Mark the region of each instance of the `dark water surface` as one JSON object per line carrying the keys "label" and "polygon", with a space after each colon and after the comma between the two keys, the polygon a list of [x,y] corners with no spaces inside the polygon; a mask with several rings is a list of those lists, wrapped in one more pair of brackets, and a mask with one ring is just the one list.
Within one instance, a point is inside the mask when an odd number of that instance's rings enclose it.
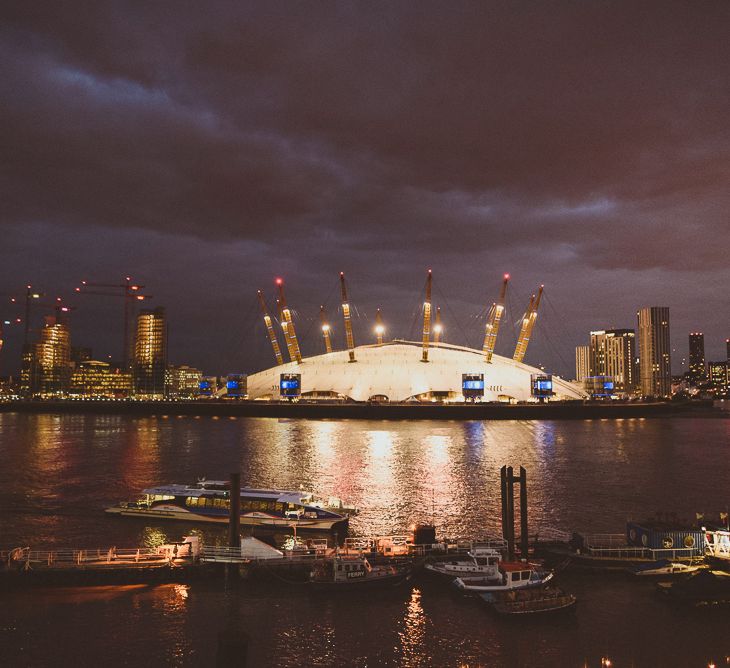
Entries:
{"label": "dark water surface", "polygon": [[[314,489],[322,496],[338,496],[362,509],[349,525],[352,535],[405,533],[413,523],[435,521],[439,536],[478,536],[499,531],[499,469],[503,464],[527,467],[531,532],[539,527],[622,533],[627,518],[641,519],[661,511],[689,517],[700,511],[716,513],[730,504],[730,419],[689,418],[547,422],[382,422],[0,414],[0,547],[129,547],[178,538],[191,527],[178,523],[156,523],[105,516],[103,509],[155,483],[194,481],[197,477],[222,478],[239,468],[246,484]],[[146,587],[102,587],[16,591],[0,595],[0,665],[41,666],[70,665],[213,666],[218,632],[233,622],[248,629],[250,666],[600,666],[601,657],[610,657],[613,666],[685,666],[730,665],[730,610],[699,611],[676,608],[655,594],[652,584],[617,575],[591,575],[565,571],[560,584],[580,597],[576,614],[546,620],[502,620],[445,587],[424,579],[398,591],[352,598],[315,596],[287,586],[252,582],[233,593],[216,583]],[[221,529],[203,528],[206,540],[220,540]]]}

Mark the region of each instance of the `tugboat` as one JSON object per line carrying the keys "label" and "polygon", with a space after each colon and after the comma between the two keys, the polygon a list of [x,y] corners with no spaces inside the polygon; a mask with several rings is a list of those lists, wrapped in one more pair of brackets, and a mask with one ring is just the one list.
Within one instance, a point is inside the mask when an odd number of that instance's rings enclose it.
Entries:
{"label": "tugboat", "polygon": [[576,597],[556,587],[547,587],[515,589],[507,592],[488,592],[480,594],[481,599],[496,612],[501,615],[517,615],[540,614],[563,611],[573,609],[577,602]]}
{"label": "tugboat", "polygon": [[410,568],[393,565],[372,566],[365,556],[345,556],[337,555],[333,558],[316,562],[310,574],[310,584],[317,589],[336,591],[354,590],[396,586],[404,582],[410,578],[411,572]]}
{"label": "tugboat", "polygon": [[454,579],[454,585],[463,591],[471,593],[492,592],[502,592],[525,588],[542,586],[552,579],[555,574],[551,571],[545,571],[537,570],[530,564],[519,562],[500,562],[499,567],[499,574],[495,577],[466,577]]}

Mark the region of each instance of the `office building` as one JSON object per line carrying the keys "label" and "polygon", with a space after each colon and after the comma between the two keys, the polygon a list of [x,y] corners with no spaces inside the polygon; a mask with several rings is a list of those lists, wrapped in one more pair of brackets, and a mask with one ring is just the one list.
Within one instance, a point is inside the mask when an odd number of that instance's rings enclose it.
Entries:
{"label": "office building", "polygon": [[726,361],[721,362],[709,362],[708,369],[709,382],[713,389],[718,393],[722,394],[730,391],[730,381],[729,370],[730,364]]}
{"label": "office building", "polygon": [[706,371],[705,354],[704,337],[703,333],[689,333],[689,380],[695,385],[706,380]]}
{"label": "office building", "polygon": [[577,346],[575,354],[576,356],[576,382],[577,382],[582,384],[590,375],[590,346],[584,345],[582,346]]}
{"label": "office building", "polygon": [[612,378],[614,382],[614,391],[618,394],[630,394],[636,391],[637,385],[637,371],[635,363],[636,351],[635,331],[631,329],[614,329],[605,331],[605,375]]}
{"label": "office building", "polygon": [[590,371],[589,376],[606,376],[606,330],[590,331],[590,356],[589,360],[590,366]]}
{"label": "office building", "polygon": [[671,356],[669,318],[669,307],[644,307],[637,311],[640,366],[641,391],[644,396],[662,397],[669,396],[671,389]]}
{"label": "office building", "polygon": [[197,398],[200,392],[200,383],[202,379],[202,371],[185,365],[177,366],[170,365],[167,370],[166,375],[167,395],[169,399],[192,399]]}
{"label": "office building", "polygon": [[164,308],[160,307],[153,310],[141,310],[137,317],[133,367],[134,389],[137,398],[146,399],[163,399],[165,395],[165,374],[167,366],[167,329]]}
{"label": "office building", "polygon": [[41,330],[39,342],[27,344],[23,347],[20,389],[23,396],[55,397],[63,396],[68,392],[72,370],[70,339],[70,332],[67,324],[59,318],[54,316],[46,316],[44,326]]}
{"label": "office building", "polygon": [[125,398],[131,396],[133,389],[133,379],[131,373],[112,368],[110,364],[106,362],[93,360],[85,360],[78,363],[76,370],[72,373],[69,394],[85,398]]}

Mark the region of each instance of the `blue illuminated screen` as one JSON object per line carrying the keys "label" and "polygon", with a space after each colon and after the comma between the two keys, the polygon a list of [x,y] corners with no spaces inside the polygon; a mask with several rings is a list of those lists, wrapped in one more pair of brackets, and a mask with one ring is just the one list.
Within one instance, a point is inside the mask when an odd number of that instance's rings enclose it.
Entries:
{"label": "blue illuminated screen", "polygon": [[552,391],[552,380],[539,380],[535,382],[535,389],[542,391]]}
{"label": "blue illuminated screen", "polygon": [[484,390],[484,380],[464,380],[462,386],[463,384],[463,389],[468,390]]}
{"label": "blue illuminated screen", "polygon": [[211,387],[211,385],[210,381],[201,381],[199,385],[199,389],[203,390],[212,388]]}
{"label": "blue illuminated screen", "polygon": [[237,389],[241,386],[240,385],[239,381],[227,381],[226,385],[228,389]]}
{"label": "blue illuminated screen", "polygon": [[299,386],[299,381],[297,380],[281,380],[280,385],[281,389],[297,389]]}

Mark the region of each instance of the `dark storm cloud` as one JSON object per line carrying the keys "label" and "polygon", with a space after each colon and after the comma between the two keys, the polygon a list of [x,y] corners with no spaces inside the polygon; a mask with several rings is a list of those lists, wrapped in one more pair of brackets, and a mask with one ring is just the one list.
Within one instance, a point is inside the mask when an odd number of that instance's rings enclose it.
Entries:
{"label": "dark storm cloud", "polygon": [[[227,246],[244,252],[247,281],[260,281],[254,272],[288,272],[317,287],[341,267],[364,275],[377,271],[376,293],[438,260],[442,267],[486,267],[496,275],[515,266],[535,282],[544,274],[556,279],[555,291],[573,287],[566,275],[614,270],[623,282],[633,272],[656,270],[671,284],[690,272],[726,269],[730,166],[730,47],[730,3],[720,2],[286,3],[5,3],[0,36],[0,128],[3,204],[0,225],[56,226],[85,238],[89,228],[121,241],[149,233],[159,246],[198,237],[217,262],[225,261]],[[131,251],[120,264],[135,265]]]}

